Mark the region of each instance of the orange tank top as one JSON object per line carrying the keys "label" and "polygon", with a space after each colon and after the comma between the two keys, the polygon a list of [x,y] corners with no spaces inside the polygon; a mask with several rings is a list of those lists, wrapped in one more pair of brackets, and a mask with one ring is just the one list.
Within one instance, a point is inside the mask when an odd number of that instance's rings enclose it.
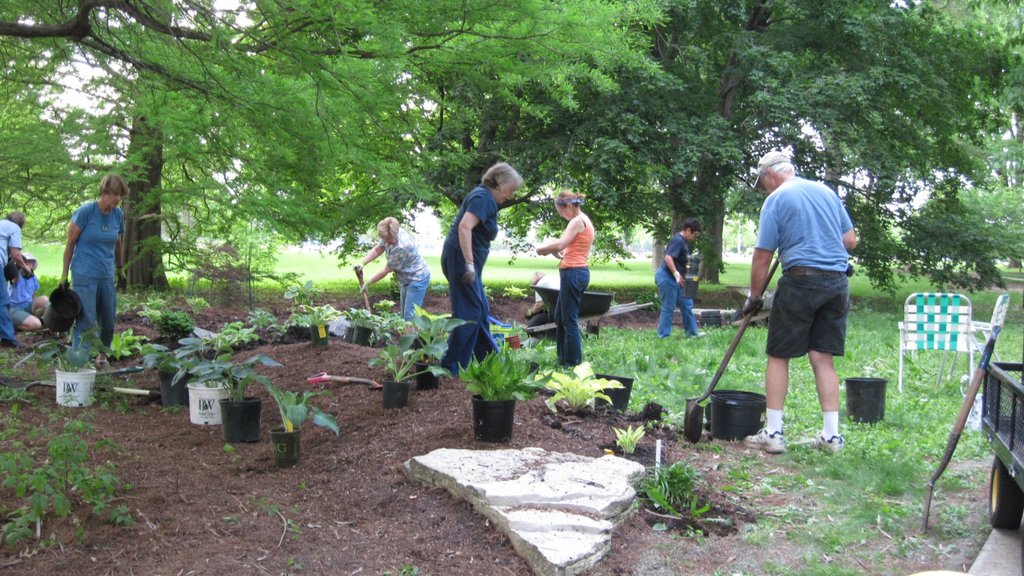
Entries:
{"label": "orange tank top", "polygon": [[584,225],[584,230],[580,231],[565,250],[559,266],[560,269],[573,268],[583,268],[588,267],[589,253],[594,240],[594,231],[592,226],[588,226],[586,220],[581,220]]}

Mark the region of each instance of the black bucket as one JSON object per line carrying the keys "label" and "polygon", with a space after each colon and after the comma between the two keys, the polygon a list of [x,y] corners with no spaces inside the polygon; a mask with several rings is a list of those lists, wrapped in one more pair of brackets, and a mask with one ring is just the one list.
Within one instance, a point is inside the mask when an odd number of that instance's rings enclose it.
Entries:
{"label": "black bucket", "polygon": [[220,400],[222,431],[225,442],[230,443],[244,442],[249,443],[258,442],[260,438],[260,431],[262,402],[260,398],[245,398],[241,401]]}
{"label": "black bucket", "polygon": [[[619,412],[625,412],[628,408],[631,391],[634,380],[633,378],[600,374],[595,374],[596,378],[618,381],[622,386],[622,388],[606,388],[601,391],[611,398],[611,403],[614,409]],[[602,399],[598,399],[596,403],[598,407],[609,404]]]}
{"label": "black bucket", "polygon": [[766,409],[766,397],[758,393],[730,390],[712,392],[710,399],[710,410],[711,434],[714,439],[735,441],[743,439],[747,436],[755,434],[762,426],[762,418]]}
{"label": "black bucket", "polygon": [[514,420],[515,400],[491,401],[486,401],[475,395],[472,399],[472,407],[474,423],[474,435],[477,440],[488,442],[507,442],[511,439]]}
{"label": "black bucket", "polygon": [[173,381],[177,373],[173,371],[158,371],[160,383],[161,402],[163,406],[189,406],[187,385],[190,375],[186,374],[175,384]]}
{"label": "black bucket", "polygon": [[692,299],[696,299],[699,289],[699,281],[696,279],[686,278],[684,284],[683,294],[683,298]]}
{"label": "black bucket", "polygon": [[42,319],[43,325],[53,332],[65,332],[70,329],[81,312],[82,306],[79,296],[71,289],[61,284],[50,293],[50,301]]}
{"label": "black bucket", "polygon": [[411,385],[411,381],[396,382],[394,381],[383,381],[382,398],[382,404],[384,408],[401,408],[406,406],[409,400]]}
{"label": "black bucket", "polygon": [[883,378],[846,378],[845,382],[846,386],[846,404],[848,416],[855,422],[868,423],[874,423],[882,420],[884,416],[886,388],[887,380]]}

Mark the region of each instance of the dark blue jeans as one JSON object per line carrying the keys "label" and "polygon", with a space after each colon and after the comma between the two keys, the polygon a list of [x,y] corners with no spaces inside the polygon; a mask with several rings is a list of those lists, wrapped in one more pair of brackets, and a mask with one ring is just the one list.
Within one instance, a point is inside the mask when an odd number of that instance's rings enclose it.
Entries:
{"label": "dark blue jeans", "polygon": [[590,273],[588,268],[569,268],[560,270],[560,288],[554,316],[556,327],[556,345],[559,366],[576,366],[582,362],[582,344],[579,326],[579,318],[580,306],[583,294],[589,284]]}

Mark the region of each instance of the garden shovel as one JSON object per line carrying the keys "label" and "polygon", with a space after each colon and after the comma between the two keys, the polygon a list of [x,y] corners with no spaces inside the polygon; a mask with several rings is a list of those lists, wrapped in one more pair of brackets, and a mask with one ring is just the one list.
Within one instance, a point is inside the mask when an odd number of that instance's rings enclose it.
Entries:
{"label": "garden shovel", "polygon": [[[687,399],[684,417],[683,434],[688,441],[695,443],[701,438],[704,421],[704,408],[700,403],[708,399],[714,390],[725,371],[746,329],[755,314],[749,313],[744,316],[734,337],[717,370],[704,394],[697,398]],[[770,267],[765,284],[765,289],[772,279],[779,263],[777,258]],[[758,297],[763,296],[763,291]]]}
{"label": "garden shovel", "polygon": [[357,267],[355,270],[359,284],[361,294],[362,294],[367,311],[372,311],[365,288],[363,272],[361,267]]}
{"label": "garden shovel", "polygon": [[943,457],[937,469],[930,478],[926,495],[922,525],[922,531],[927,532],[931,501],[935,484],[948,465],[962,433],[981,384],[988,372],[988,367],[994,348],[996,340],[1001,330],[1000,326],[994,325],[987,341],[979,363],[973,375],[962,405],[949,437]]}
{"label": "garden shovel", "polygon": [[336,376],[330,375],[325,372],[321,372],[320,374],[307,378],[307,383],[313,384],[315,383],[334,382],[344,384],[349,384],[351,383],[368,385],[370,389],[382,389],[381,384],[369,379],[354,377]]}
{"label": "garden shovel", "polygon": [[[18,390],[26,390],[36,386],[55,386],[55,381],[24,381],[11,378],[0,378],[0,383],[10,388]],[[133,367],[129,367],[99,372],[96,373],[97,376],[106,375],[118,375],[138,373],[145,369],[139,365]]]}

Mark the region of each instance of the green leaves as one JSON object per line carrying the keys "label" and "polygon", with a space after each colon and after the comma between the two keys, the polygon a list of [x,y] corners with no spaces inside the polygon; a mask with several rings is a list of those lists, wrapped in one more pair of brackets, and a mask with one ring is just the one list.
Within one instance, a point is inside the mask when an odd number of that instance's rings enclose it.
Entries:
{"label": "green leaves", "polygon": [[263,386],[271,396],[279,409],[283,425],[287,433],[300,429],[306,418],[311,415],[313,424],[327,428],[339,436],[340,431],[337,423],[333,416],[323,412],[317,407],[309,403],[312,398],[326,394],[325,392],[304,391],[300,394],[287,390],[277,388],[270,381],[262,381]]}
{"label": "green leaves", "polygon": [[500,351],[489,353],[481,361],[474,357],[467,366],[460,371],[459,376],[470,393],[478,395],[485,401],[522,400],[530,400],[536,393],[536,384],[528,381],[529,373],[529,365],[525,359],[514,353],[508,348],[503,347]]}
{"label": "green leaves", "polygon": [[538,380],[544,383],[544,387],[555,392],[552,396],[546,400],[546,404],[552,411],[556,411],[556,403],[564,399],[571,410],[578,411],[594,404],[595,399],[599,398],[611,404],[611,398],[602,391],[608,389],[619,389],[624,386],[618,381],[594,377],[594,372],[589,362],[585,362],[573,368],[571,372],[554,371],[538,376]]}

